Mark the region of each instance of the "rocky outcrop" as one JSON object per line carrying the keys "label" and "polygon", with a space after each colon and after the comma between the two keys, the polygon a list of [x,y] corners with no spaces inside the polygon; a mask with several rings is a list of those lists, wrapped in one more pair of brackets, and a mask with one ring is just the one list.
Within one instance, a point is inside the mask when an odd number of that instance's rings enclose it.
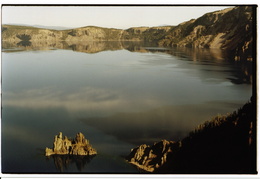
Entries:
{"label": "rocky outcrop", "polygon": [[32,42],[35,41],[48,41],[48,43],[54,43],[60,41],[65,41],[69,43],[76,43],[90,41],[155,41],[163,37],[166,32],[170,30],[171,26],[155,27],[150,28],[148,27],[138,27],[130,28],[126,30],[110,28],[105,28],[93,26],[89,26],[67,30],[54,30],[37,28],[26,26],[7,25],[3,25],[2,32],[2,41],[15,42],[17,43],[24,40],[20,37],[25,37]]}
{"label": "rocky outcrop", "polygon": [[245,6],[238,6],[240,7],[230,8],[210,13],[208,13],[197,19],[194,19],[187,22],[182,23],[168,31],[164,39],[159,42],[162,45],[166,45],[182,47],[212,48],[231,49],[236,48],[233,46],[242,41],[248,36],[252,37],[253,13],[253,7]]}
{"label": "rocky outcrop", "polygon": [[132,41],[141,41],[152,42],[156,42],[156,43],[165,36],[166,32],[167,32],[174,26],[161,26],[159,27],[134,27],[127,29],[124,31],[123,32],[120,40],[127,41],[127,40]]}
{"label": "rocky outcrop", "polygon": [[84,136],[82,133],[78,133],[75,138],[76,139],[71,140],[66,137],[66,136],[63,138],[61,131],[58,136],[57,134],[54,139],[53,148],[54,149],[48,148],[46,146],[45,152],[45,156],[56,155],[54,154],[61,155],[96,155],[97,153],[97,151],[93,148],[92,147],[87,139],[86,140]]}
{"label": "rocky outcrop", "polygon": [[139,147],[132,149],[130,154],[125,158],[128,162],[137,166],[141,169],[145,171],[152,172],[156,169],[162,166],[167,160],[167,156],[169,152],[171,152],[174,147],[178,145],[175,142],[164,140],[161,141],[151,146],[144,144],[139,146]]}
{"label": "rocky outcrop", "polygon": [[[8,25],[3,25],[2,30],[2,40],[5,41],[14,42],[18,43],[21,41],[47,41],[50,43],[54,43],[54,42],[62,40],[63,35],[64,35],[62,31],[51,30],[47,29],[36,28],[28,26],[24,26]],[[20,37],[27,37],[27,39],[24,39]]]}

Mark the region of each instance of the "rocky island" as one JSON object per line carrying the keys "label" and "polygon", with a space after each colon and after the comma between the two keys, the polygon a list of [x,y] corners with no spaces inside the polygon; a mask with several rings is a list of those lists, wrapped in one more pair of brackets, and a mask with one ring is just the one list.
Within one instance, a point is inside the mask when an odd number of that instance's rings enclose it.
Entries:
{"label": "rocky island", "polygon": [[63,139],[62,132],[60,132],[59,135],[57,135],[55,136],[53,145],[53,149],[49,148],[46,147],[45,152],[45,156],[58,155],[89,155],[87,156],[96,155],[97,153],[97,151],[91,146],[89,142],[82,133],[78,133],[75,138],[76,139],[70,140],[66,135]]}

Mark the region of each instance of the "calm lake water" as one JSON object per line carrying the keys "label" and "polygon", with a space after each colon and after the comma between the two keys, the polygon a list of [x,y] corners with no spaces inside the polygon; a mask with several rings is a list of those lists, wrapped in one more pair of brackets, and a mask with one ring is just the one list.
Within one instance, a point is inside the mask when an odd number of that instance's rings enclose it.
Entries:
{"label": "calm lake water", "polygon": [[[136,168],[126,163],[123,157],[129,154],[131,149],[143,143],[152,144],[163,139],[172,140],[178,140],[184,137],[193,129],[200,124],[218,114],[225,114],[233,111],[240,107],[249,100],[252,94],[252,85],[243,82],[241,68],[238,64],[230,61],[219,51],[150,47],[152,46],[128,46],[128,48],[108,48],[92,45],[85,46],[69,46],[69,48],[52,48],[38,49],[26,47],[22,48],[2,49],[2,173],[57,173],[61,172],[76,173],[139,173]],[[98,151],[98,155],[92,158],[55,157],[45,158],[44,153],[45,147],[52,147],[54,137],[60,132],[69,137],[75,137],[76,133],[82,132],[92,145]]]}

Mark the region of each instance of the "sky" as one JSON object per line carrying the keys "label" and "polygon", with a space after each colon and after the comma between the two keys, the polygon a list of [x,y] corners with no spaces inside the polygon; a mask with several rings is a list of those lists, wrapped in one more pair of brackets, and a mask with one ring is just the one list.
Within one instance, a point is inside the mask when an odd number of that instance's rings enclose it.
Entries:
{"label": "sky", "polygon": [[228,6],[2,6],[2,24],[22,24],[31,25],[54,26],[58,26],[70,28],[74,28],[92,25],[97,26],[111,28],[126,29],[132,27],[148,26],[177,25],[188,20],[197,18],[208,12],[212,12],[218,10],[228,8]]}

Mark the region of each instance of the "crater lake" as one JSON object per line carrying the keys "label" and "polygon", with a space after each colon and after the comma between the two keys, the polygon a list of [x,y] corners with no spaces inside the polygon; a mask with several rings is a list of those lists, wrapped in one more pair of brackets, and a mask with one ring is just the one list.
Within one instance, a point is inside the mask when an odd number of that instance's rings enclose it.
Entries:
{"label": "crater lake", "polygon": [[[2,173],[140,173],[135,167],[125,161],[124,157],[130,153],[131,149],[144,143],[152,144],[163,139],[177,141],[188,135],[197,126],[219,114],[226,114],[235,111],[249,100],[252,95],[252,85],[249,81],[250,77],[243,72],[242,65],[237,62],[230,60],[224,52],[218,50],[183,48],[163,48],[148,44],[113,42],[93,42],[89,44],[60,45],[52,47],[34,47],[29,44],[18,44],[21,46],[13,47],[3,44],[2,55]],[[99,154],[94,157],[81,159],[75,157],[45,157],[44,152],[46,147],[52,147],[54,136],[60,132],[69,137],[74,137],[78,132],[82,132]]]}

